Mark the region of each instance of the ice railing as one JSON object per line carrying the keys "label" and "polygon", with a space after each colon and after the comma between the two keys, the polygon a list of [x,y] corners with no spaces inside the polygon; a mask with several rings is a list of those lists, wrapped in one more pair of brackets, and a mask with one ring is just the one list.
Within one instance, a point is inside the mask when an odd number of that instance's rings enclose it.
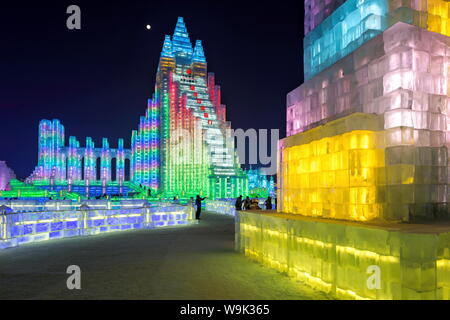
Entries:
{"label": "ice railing", "polygon": [[236,213],[236,209],[234,203],[235,203],[235,199],[226,199],[222,200],[206,200],[205,203],[205,210],[211,212],[228,215],[235,216]]}
{"label": "ice railing", "polygon": [[[235,216],[236,214],[236,206],[235,208],[236,199],[219,199],[215,200],[209,200],[205,201],[205,210],[211,212]],[[265,209],[265,203],[266,199],[264,198],[258,198],[258,205],[261,209]],[[244,197],[243,202],[245,199]]]}
{"label": "ice railing", "polygon": [[153,206],[164,207],[172,205],[166,202],[150,202],[146,200],[138,199],[130,199],[128,200],[115,201],[107,200],[83,200],[79,202],[68,200],[49,200],[45,201],[35,200],[0,200],[0,207],[5,206],[12,209],[15,212],[53,211],[76,210],[83,206],[87,206],[92,209],[116,209],[139,208],[146,206]]}
{"label": "ice railing", "polygon": [[81,207],[77,210],[53,211],[26,212],[18,213],[0,213],[0,249],[22,245],[26,243],[44,241],[52,239],[101,234],[100,233],[138,229],[150,229],[169,226],[184,225],[191,223],[193,215],[193,208],[188,206],[172,205],[164,206],[148,206],[139,208],[103,209],[93,209],[86,206]]}

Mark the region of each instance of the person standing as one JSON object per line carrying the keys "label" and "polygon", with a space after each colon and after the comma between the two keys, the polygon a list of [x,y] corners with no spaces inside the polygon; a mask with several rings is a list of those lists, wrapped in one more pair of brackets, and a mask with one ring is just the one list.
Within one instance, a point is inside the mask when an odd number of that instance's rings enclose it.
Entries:
{"label": "person standing", "polygon": [[236,210],[241,211],[242,209],[242,195],[240,195],[237,199],[235,203],[235,206]]}
{"label": "person standing", "polygon": [[266,200],[265,202],[266,210],[272,210],[272,198],[269,196]]}
{"label": "person standing", "polygon": [[200,220],[201,210],[202,201],[206,199],[206,197],[202,198],[198,195],[197,194],[196,200],[195,202],[197,207],[196,214],[196,219],[199,220]]}
{"label": "person standing", "polygon": [[249,199],[248,195],[244,201],[244,209],[246,210],[250,210],[251,202],[250,197]]}

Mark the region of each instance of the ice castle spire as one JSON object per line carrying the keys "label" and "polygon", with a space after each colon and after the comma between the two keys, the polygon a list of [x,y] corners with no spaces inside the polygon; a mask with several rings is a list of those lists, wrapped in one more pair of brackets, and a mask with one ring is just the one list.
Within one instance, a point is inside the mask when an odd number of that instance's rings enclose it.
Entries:
{"label": "ice castle spire", "polygon": [[192,55],[193,49],[192,50],[192,45],[185,25],[184,20],[182,17],[178,17],[178,19],[173,36],[173,52],[175,53],[179,53],[179,52],[183,53],[187,55]]}
{"label": "ice castle spire", "polygon": [[161,55],[163,57],[173,58],[174,57],[173,50],[173,45],[169,35],[166,35],[165,38]]}
{"label": "ice castle spire", "polygon": [[203,47],[202,45],[202,41],[201,40],[197,40],[195,46],[193,56],[193,62],[207,63],[206,62],[206,60]]}

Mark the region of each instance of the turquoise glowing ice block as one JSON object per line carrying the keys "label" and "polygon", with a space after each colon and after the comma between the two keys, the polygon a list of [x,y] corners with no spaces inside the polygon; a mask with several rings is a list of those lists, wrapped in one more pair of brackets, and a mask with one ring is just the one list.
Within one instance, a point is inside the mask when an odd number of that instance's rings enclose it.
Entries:
{"label": "turquoise glowing ice block", "polygon": [[[309,79],[321,71],[329,67],[353,51],[366,42],[396,23],[401,22],[411,24],[426,30],[450,36],[450,21],[449,17],[450,5],[448,1],[442,0],[412,1],[380,0],[348,0],[322,21],[325,12],[318,12],[317,8],[305,11],[305,24],[310,24],[314,27],[318,21],[322,22],[306,35],[304,41],[304,61],[305,79]],[[326,6],[325,11],[331,12],[341,1],[337,0]],[[306,31],[310,30],[308,26]]]}
{"label": "turquoise glowing ice block", "polygon": [[399,22],[363,45],[350,54],[288,94],[287,101],[287,135],[291,136],[343,116],[356,112],[383,114],[385,119],[385,130],[403,127],[418,130],[429,130],[438,136],[430,140],[439,145],[442,144],[447,126],[447,107],[450,101],[447,91],[448,79],[446,75],[449,65],[446,55],[450,47],[450,37],[428,31],[418,27]]}
{"label": "turquoise glowing ice block", "polygon": [[328,1],[320,0],[304,0],[305,6],[304,5],[305,10],[305,14],[304,25],[305,35],[313,30],[325,19],[336,10],[339,6],[343,4],[346,0],[326,0]]}
{"label": "turquoise glowing ice block", "polygon": [[388,0],[348,0],[312,31],[305,36],[304,43],[304,67],[305,79],[309,79],[322,70],[330,66],[340,59],[344,57],[367,41],[374,37],[387,28]]}

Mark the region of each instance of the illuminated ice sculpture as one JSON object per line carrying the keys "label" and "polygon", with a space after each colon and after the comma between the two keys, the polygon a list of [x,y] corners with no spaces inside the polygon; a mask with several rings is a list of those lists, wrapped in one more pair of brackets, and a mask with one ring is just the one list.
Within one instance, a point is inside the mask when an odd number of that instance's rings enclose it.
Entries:
{"label": "illuminated ice sculpture", "polygon": [[246,193],[248,186],[247,177],[240,166],[229,129],[231,125],[226,120],[226,108],[221,102],[221,89],[215,82],[214,74],[207,72],[207,64],[201,40],[197,40],[193,48],[183,18],[179,17],[173,36],[166,35],[160,59],[153,98],[149,100],[147,112],[140,120],[139,129],[132,134],[132,163],[133,181],[147,185],[165,195],[182,196],[201,194],[216,198],[236,197],[240,194]]}
{"label": "illuminated ice sculpture", "polygon": [[[439,217],[449,218],[448,135],[449,76],[450,38],[446,30],[450,2],[430,0],[426,1],[322,0],[307,0],[305,6],[306,42],[320,34],[311,50],[305,45],[305,83],[287,96],[287,137],[279,142],[277,184],[278,214],[243,211],[236,212],[236,249],[248,256],[340,299],[450,299],[450,247],[448,223],[436,223]],[[388,23],[382,28],[369,29],[375,21]],[[400,14],[401,20],[390,20],[395,14]],[[412,13],[412,19],[403,19]],[[427,220],[433,223],[424,223],[418,220]],[[421,222],[412,224],[401,221]]]}
{"label": "illuminated ice sculpture", "polygon": [[8,167],[4,161],[0,161],[0,191],[10,190],[10,180],[15,178],[15,175],[13,171]]}
{"label": "illuminated ice sculpture", "polygon": [[[301,86],[287,95],[287,138],[281,141],[279,148],[279,162],[280,210],[290,213],[299,213],[304,215],[363,221],[376,219],[410,221],[416,219],[432,219],[448,215],[448,142],[449,68],[450,40],[442,24],[446,21],[449,7],[448,2],[436,1],[427,1],[428,9],[434,2],[433,12],[421,16],[428,24],[398,22],[354,49],[351,53],[308,80]],[[312,31],[339,23],[341,12],[354,1],[349,0]],[[445,9],[441,17],[439,34],[426,29],[437,29],[437,7]],[[381,3],[381,1],[358,1],[358,5]],[[305,60],[306,70],[313,64]],[[394,1],[389,1],[389,8],[393,7]]]}
{"label": "illuminated ice sculpture", "polygon": [[269,196],[274,197],[275,195],[275,184],[273,176],[269,176],[264,173],[264,169],[260,168],[255,169],[250,169],[246,171],[248,176],[249,186],[249,192],[250,196],[256,196],[261,198],[265,198]]}
{"label": "illuminated ice sculpture", "polygon": [[[65,145],[65,130],[59,120],[41,120],[39,128],[39,155],[38,165],[28,181],[49,184],[85,185],[87,189],[94,182],[102,185],[102,193],[112,181],[112,162],[116,161],[115,181],[120,185],[126,180],[149,187],[154,195],[187,197],[199,194],[215,198],[229,198],[248,193],[248,181],[246,173],[241,169],[231,133],[231,125],[226,119],[226,108],[221,101],[221,89],[215,82],[214,73],[207,73],[207,65],[202,42],[197,40],[193,48],[183,19],[179,17],[173,36],[166,35],[164,41],[157,73],[154,95],[149,101],[145,115],[140,118],[138,130],[132,131],[131,149],[125,149],[123,139],[119,139],[117,149],[110,148],[108,140],[104,137],[101,148],[95,148],[93,140],[88,136],[85,147],[81,147],[79,141],[74,137],[70,137],[68,146]],[[130,161],[129,169],[125,164]]]}
{"label": "illuminated ice sculpture", "polygon": [[312,0],[307,0],[305,4],[305,18],[304,61],[305,79],[309,79],[355,50],[363,44],[381,33],[398,22],[411,24],[426,30],[450,36],[449,2],[444,0],[408,0],[404,1],[394,0],[336,0],[332,1]]}
{"label": "illuminated ice sculpture", "polygon": [[91,137],[87,137],[85,147],[81,147],[79,141],[73,136],[69,137],[69,143],[67,147],[65,144],[65,130],[60,121],[56,119],[52,121],[48,120],[41,120],[39,127],[39,147],[38,164],[32,175],[28,179],[29,182],[45,182],[49,184],[67,183],[68,184],[83,184],[87,181],[105,181],[108,183],[112,181],[111,163],[114,157],[116,162],[116,180],[124,179],[125,173],[125,159],[131,159],[131,150],[122,148],[124,144],[123,139],[118,139],[118,148],[114,149],[109,147],[108,139],[103,138],[102,144],[102,148],[95,148],[94,143]]}

